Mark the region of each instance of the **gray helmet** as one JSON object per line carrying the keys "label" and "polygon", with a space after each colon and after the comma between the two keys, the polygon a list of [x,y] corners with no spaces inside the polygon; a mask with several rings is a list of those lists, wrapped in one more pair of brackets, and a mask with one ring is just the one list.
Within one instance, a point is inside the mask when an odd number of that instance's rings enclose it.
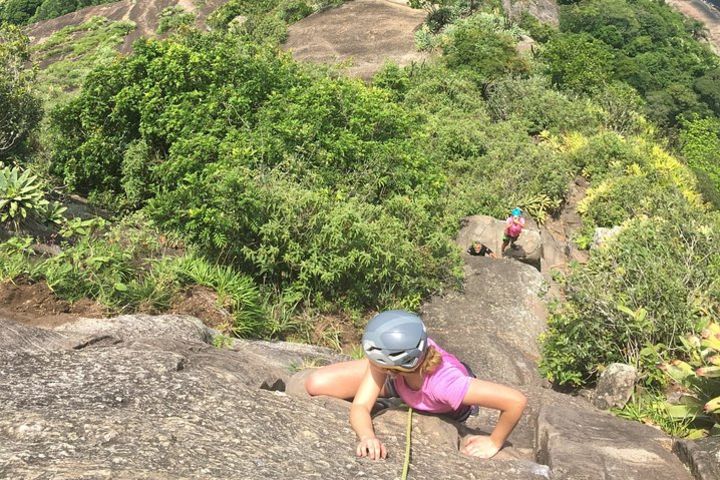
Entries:
{"label": "gray helmet", "polygon": [[405,369],[414,369],[422,360],[427,349],[427,332],[424,324],[418,316],[402,310],[391,310],[380,313],[369,322],[365,330],[362,340],[363,349],[370,361],[382,367],[399,367]]}

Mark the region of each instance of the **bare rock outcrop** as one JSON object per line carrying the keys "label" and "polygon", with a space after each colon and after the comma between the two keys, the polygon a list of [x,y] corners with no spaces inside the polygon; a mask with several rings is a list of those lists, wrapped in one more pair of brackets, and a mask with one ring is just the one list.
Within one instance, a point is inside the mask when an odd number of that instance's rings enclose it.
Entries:
{"label": "bare rock outcrop", "polygon": [[[506,223],[505,222],[485,215],[474,215],[464,219],[464,224],[456,238],[456,242],[461,249],[466,250],[476,240],[491,248],[499,257]],[[507,248],[504,255],[532,265],[539,269],[542,256],[542,243],[540,232],[533,226],[534,222],[528,220],[526,225],[515,244],[515,248]]]}
{"label": "bare rock outcrop", "polygon": [[423,10],[412,9],[407,6],[385,0],[354,0],[337,7],[318,12],[290,26],[288,38],[283,48],[291,52],[294,58],[299,61],[326,64],[349,64],[346,71],[351,76],[369,79],[389,60],[403,66],[422,61],[428,56],[416,50],[414,36],[414,30],[424,22],[426,14]]}
{"label": "bare rock outcrop", "polygon": [[[293,354],[293,346],[240,342],[229,349],[218,349],[202,341],[197,321],[189,317],[130,317],[81,323],[77,332],[69,327],[57,332],[22,326],[8,320],[0,320],[2,330],[16,333],[0,337],[0,478],[136,479],[219,478],[226,479],[395,478],[401,470],[404,434],[395,424],[404,421],[404,412],[387,412],[376,424],[390,450],[390,459],[380,463],[354,457],[354,437],[347,420],[347,410],[258,388],[267,367],[284,363],[284,375],[290,376],[293,361],[332,360],[330,352],[302,346]],[[424,432],[420,422],[413,445],[413,478],[533,479],[546,477],[533,473],[534,463],[520,460],[492,463],[469,460],[457,453],[457,447]],[[137,320],[143,335],[127,334],[126,326]],[[107,342],[87,342],[94,334],[89,325],[95,325],[98,338],[113,339]]]}
{"label": "bare rock outcrop", "polygon": [[[237,340],[228,349],[211,346],[211,332],[192,316],[137,316],[77,321],[51,331],[0,319],[0,478],[105,479],[311,479],[397,478],[402,468],[407,412],[394,407],[376,416],[373,424],[389,450],[388,460],[375,462],[354,457],[355,438],[348,421],[348,403],[337,399],[287,394],[296,388],[289,379],[301,367],[343,360],[326,349],[286,343]],[[529,480],[534,479],[621,479],[690,480],[690,474],[670,450],[673,441],[659,431],[597,410],[583,399],[569,397],[545,388],[535,366],[540,354],[536,339],[545,326],[544,306],[539,300],[544,278],[536,269],[511,259],[467,258],[465,290],[434,298],[422,308],[432,338],[467,362],[481,379],[514,385],[529,396],[529,410],[509,440],[511,444],[493,462],[469,458],[457,452],[463,435],[491,431],[498,412],[484,409],[462,426],[436,416],[414,415],[411,475],[413,479]],[[705,458],[695,450],[693,458]]]}

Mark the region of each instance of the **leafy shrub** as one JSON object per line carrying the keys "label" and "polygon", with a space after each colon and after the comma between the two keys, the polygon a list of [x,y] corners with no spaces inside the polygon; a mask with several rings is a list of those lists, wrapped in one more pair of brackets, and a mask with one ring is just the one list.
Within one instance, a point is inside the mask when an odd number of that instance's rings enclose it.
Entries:
{"label": "leafy shrub", "polygon": [[696,118],[683,121],[679,138],[681,145],[681,150],[690,167],[701,172],[709,182],[706,196],[717,196],[720,191],[720,120],[711,118]]}
{"label": "leafy shrub", "polygon": [[517,32],[509,30],[503,17],[485,13],[479,13],[461,21],[456,22],[447,33],[449,40],[443,47],[443,52],[447,63],[450,68],[466,68],[475,73],[478,77],[485,80],[495,78],[508,73],[522,73],[527,71],[528,67],[524,59],[520,57],[515,47]]}
{"label": "leafy shrub", "polygon": [[35,71],[27,66],[29,59],[29,38],[18,28],[13,26],[0,23],[0,112],[4,112],[0,116],[0,159],[9,155],[20,146],[29,133],[35,129],[42,116],[40,102],[34,93],[34,85]]}
{"label": "leafy shrub", "polygon": [[[590,68],[586,74],[572,66],[574,61],[564,67],[562,54],[553,58],[551,71],[558,84],[570,80],[569,88],[589,90],[584,86],[593,83],[591,78],[600,73],[601,84],[616,79],[631,85],[647,102],[644,112],[647,117],[672,132],[682,117],[691,112],[708,115],[719,105],[716,100],[720,98],[716,73],[719,65],[718,59],[705,44],[698,42],[697,27],[667,5],[649,0],[589,0],[561,8],[560,21],[561,37],[569,33],[582,35],[565,44],[564,52],[573,59],[572,43],[588,36],[604,47],[593,52],[607,58],[602,69],[596,69],[592,54],[583,60]],[[587,43],[578,50],[587,51]],[[571,81],[576,77],[582,82]]]}
{"label": "leafy shrub", "polygon": [[520,28],[528,32],[529,35],[536,41],[540,43],[545,43],[551,39],[557,32],[557,29],[540,21],[534,16],[527,11],[523,11],[518,24]]}
{"label": "leafy shrub", "polygon": [[[415,142],[417,116],[392,100],[387,90],[344,79],[315,78],[302,74],[289,62],[272,51],[246,45],[239,49],[235,38],[215,36],[212,40],[193,35],[161,42],[140,42],[131,57],[89,77],[83,94],[53,115],[60,141],[55,166],[75,188],[101,195],[115,195],[115,205],[141,206],[147,202],[147,211],[164,228],[180,233],[211,259],[233,266],[280,292],[296,292],[304,302],[325,307],[372,308],[395,303],[415,306],[424,293],[438,288],[454,276],[453,265],[458,261],[446,239],[438,234],[447,226],[430,221],[446,179]],[[410,229],[398,220],[408,214],[399,199],[421,197],[411,203]],[[364,271],[362,282],[357,279],[357,271]],[[166,82],[168,72],[172,72],[173,83]],[[299,227],[297,217],[308,220]],[[84,126],[102,124],[101,129]]]}
{"label": "leafy shrub", "polygon": [[27,220],[32,218],[41,222],[48,221],[55,223],[62,221],[62,213],[67,209],[54,202],[49,202],[45,197],[45,185],[34,175],[28,170],[22,171],[17,167],[2,167],[0,171],[0,222],[11,223],[16,229]]}
{"label": "leafy shrub", "polygon": [[192,255],[188,255],[171,262],[170,267],[178,276],[178,280],[181,285],[189,285],[196,284],[212,288],[218,295],[218,302],[223,306],[233,315],[234,322],[230,329],[238,336],[265,336],[267,333],[265,328],[264,309],[257,287],[250,277],[238,273],[228,266],[214,265],[202,258]]}
{"label": "leafy shrub", "polygon": [[435,34],[439,32],[446,25],[450,23],[454,20],[454,16],[452,10],[445,7],[441,7],[430,12],[427,17],[425,21],[430,31]]}
{"label": "leafy shrub", "polygon": [[6,0],[0,4],[0,23],[7,23],[15,25],[24,25],[31,22],[30,21],[38,7],[42,2],[42,0]]}
{"label": "leafy shrub", "polygon": [[111,0],[43,0],[38,7],[31,21],[34,22],[55,18],[81,9],[89,6],[100,5],[106,3],[111,3]]}
{"label": "leafy shrub", "polygon": [[184,7],[176,6],[171,7],[167,7],[160,13],[158,26],[157,30],[157,34],[161,34],[184,27],[193,25],[195,18],[195,14],[185,11]]}
{"label": "leafy shrub", "polygon": [[681,354],[684,349],[679,332],[696,331],[700,317],[699,306],[714,312],[720,305],[720,292],[713,279],[720,271],[720,258],[714,246],[720,226],[716,218],[696,213],[692,218],[670,211],[671,218],[636,218],[625,223],[620,234],[601,248],[592,251],[589,264],[575,268],[566,281],[567,303],[550,317],[548,333],[544,336],[541,370],[554,381],[560,384],[580,385],[593,380],[599,368],[612,362],[620,361],[637,365],[646,379],[654,369],[654,361],[648,364],[641,352],[648,346],[663,345],[663,350],[670,354]]}
{"label": "leafy shrub", "polygon": [[545,78],[537,76],[524,79],[504,79],[495,83],[490,91],[487,103],[489,110],[496,120],[505,120],[514,119],[526,122],[528,126],[527,130],[530,135],[536,135],[543,131],[548,131],[555,134],[561,132],[574,130],[591,132],[597,130],[600,124],[600,116],[589,103],[569,96],[551,88],[550,84]]}
{"label": "leafy shrub", "polygon": [[614,134],[603,134],[590,140],[587,146],[571,155],[576,159],[589,159],[585,155],[592,151],[605,155],[588,156],[593,163],[583,165],[583,171],[591,174],[594,179],[598,180],[589,191],[577,209],[591,225],[609,227],[619,224],[625,220],[639,215],[664,216],[667,209],[674,214],[692,216],[695,212],[704,210],[701,197],[697,191],[694,175],[676,159],[659,148],[638,140],[628,142]]}
{"label": "leafy shrub", "polygon": [[294,23],[304,18],[313,13],[314,9],[302,0],[291,0],[282,4],[280,8],[280,16],[285,23]]}
{"label": "leafy shrub", "polygon": [[613,69],[614,55],[611,48],[603,42],[584,33],[582,34],[560,34],[549,40],[541,54],[547,65],[547,72],[550,76],[553,84],[563,89],[567,89],[579,92],[590,92],[610,82],[613,76]]}

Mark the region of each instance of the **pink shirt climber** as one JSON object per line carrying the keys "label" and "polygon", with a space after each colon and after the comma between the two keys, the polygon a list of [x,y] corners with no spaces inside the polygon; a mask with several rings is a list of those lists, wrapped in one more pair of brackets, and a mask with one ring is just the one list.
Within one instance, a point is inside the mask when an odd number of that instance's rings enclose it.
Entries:
{"label": "pink shirt climber", "polygon": [[423,384],[420,390],[413,390],[405,382],[403,377],[398,374],[395,378],[395,388],[398,394],[405,403],[414,409],[430,413],[446,413],[460,410],[464,398],[468,390],[471,378],[465,366],[454,356],[441,349],[433,340],[428,338],[428,345],[433,347],[441,354],[442,362],[436,371],[424,377]]}
{"label": "pink shirt climber", "polygon": [[518,237],[522,231],[524,227],[525,223],[525,219],[521,216],[518,221],[514,221],[512,216],[506,220],[507,226],[505,232],[511,237]]}

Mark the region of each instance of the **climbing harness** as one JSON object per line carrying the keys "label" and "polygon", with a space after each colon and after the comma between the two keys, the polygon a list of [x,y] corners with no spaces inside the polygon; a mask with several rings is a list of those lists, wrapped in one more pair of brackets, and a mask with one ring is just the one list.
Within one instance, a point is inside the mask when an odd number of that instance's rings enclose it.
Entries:
{"label": "climbing harness", "polygon": [[411,444],[412,417],[413,409],[410,407],[408,407],[407,425],[406,432],[406,441],[405,458],[402,473],[401,480],[407,480],[410,462]]}

